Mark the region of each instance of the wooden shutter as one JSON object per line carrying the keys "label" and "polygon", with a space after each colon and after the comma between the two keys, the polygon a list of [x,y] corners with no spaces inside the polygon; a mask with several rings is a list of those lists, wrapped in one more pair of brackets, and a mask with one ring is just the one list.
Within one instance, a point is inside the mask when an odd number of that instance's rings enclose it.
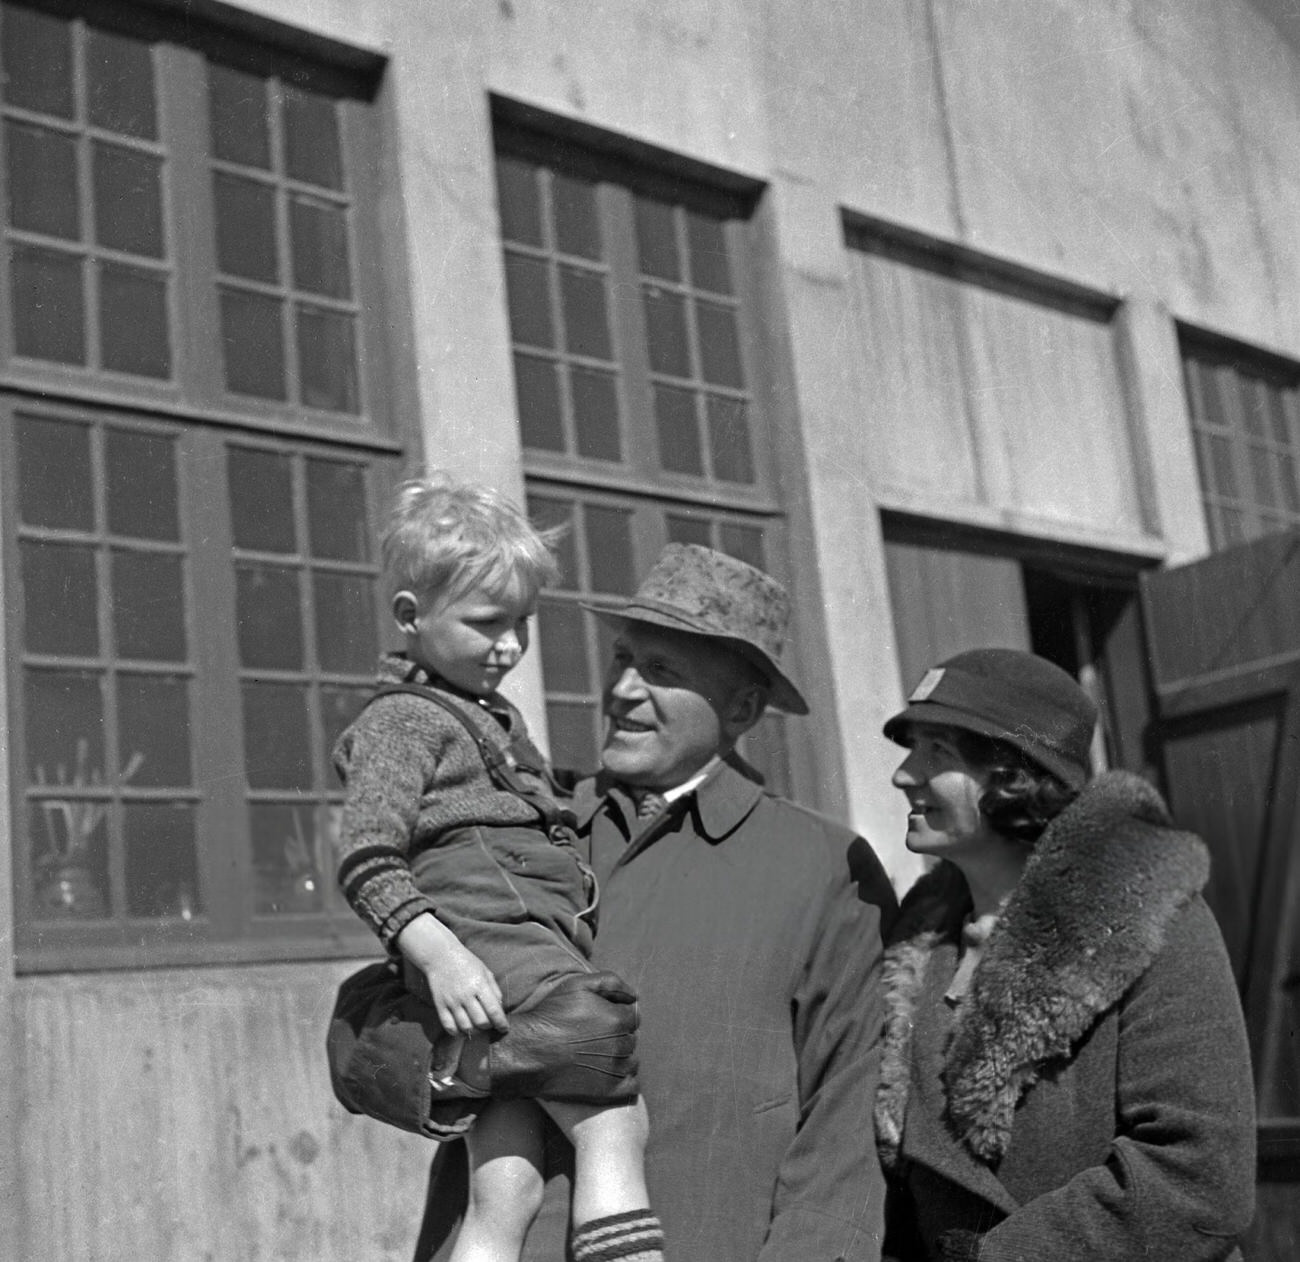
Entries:
{"label": "wooden shutter", "polygon": [[[1223,928],[1242,994],[1255,1064],[1260,1121],[1261,1211],[1257,1234],[1282,1231],[1279,1214],[1300,1225],[1300,1048],[1300,644],[1300,531],[1271,536],[1221,552],[1197,563],[1143,576],[1142,597],[1152,658],[1160,741],[1171,807],[1179,823],[1202,834],[1212,852],[1213,872],[1207,896]],[[1267,1241],[1260,1237],[1261,1255],[1269,1256]]]}

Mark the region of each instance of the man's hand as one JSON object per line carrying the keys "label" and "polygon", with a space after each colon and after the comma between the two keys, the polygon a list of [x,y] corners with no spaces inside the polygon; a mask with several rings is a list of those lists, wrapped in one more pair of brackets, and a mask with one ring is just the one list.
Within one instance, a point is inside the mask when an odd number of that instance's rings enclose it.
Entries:
{"label": "man's hand", "polygon": [[[492,972],[429,912],[411,921],[398,935],[394,943],[411,966],[407,971],[408,985],[412,968],[427,983],[428,995],[422,995],[435,1009],[443,1029],[450,1033],[470,1034],[476,1031],[496,1030],[503,1033],[510,1028],[502,1006],[502,992]],[[423,987],[417,985],[411,988],[419,995]]]}
{"label": "man's hand", "polygon": [[531,1005],[512,1011],[509,1032],[500,1037],[472,1036],[462,1053],[457,1077],[469,1087],[502,1098],[543,1096],[550,1099],[609,1100],[632,1099],[637,1093],[634,1033],[638,1024],[635,993],[614,973],[603,972],[569,977]]}

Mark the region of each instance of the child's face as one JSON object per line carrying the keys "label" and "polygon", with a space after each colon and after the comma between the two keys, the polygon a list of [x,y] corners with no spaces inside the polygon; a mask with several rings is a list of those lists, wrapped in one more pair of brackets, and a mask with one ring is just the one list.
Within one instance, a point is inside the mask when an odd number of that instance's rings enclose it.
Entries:
{"label": "child's face", "polygon": [[535,613],[536,594],[515,589],[501,595],[480,589],[473,589],[453,597],[436,597],[421,604],[411,592],[399,592],[394,599],[394,614],[406,638],[407,654],[413,661],[471,695],[482,697],[492,694],[525,653],[529,643],[528,619]]}

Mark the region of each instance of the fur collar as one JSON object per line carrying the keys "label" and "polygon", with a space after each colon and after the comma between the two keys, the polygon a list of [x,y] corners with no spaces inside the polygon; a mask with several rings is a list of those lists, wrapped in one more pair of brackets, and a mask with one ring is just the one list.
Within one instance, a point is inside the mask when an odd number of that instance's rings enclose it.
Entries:
{"label": "fur collar", "polygon": [[[1097,778],[1043,833],[987,944],[959,1013],[944,1064],[948,1128],[983,1162],[994,1164],[1007,1152],[1017,1103],[1051,1063],[1068,1059],[1074,1046],[1146,969],[1161,948],[1171,917],[1203,887],[1209,872],[1208,852],[1197,836],[1175,830],[1159,795],[1144,779],[1114,771]],[[886,1165],[897,1162],[907,1101],[913,1018],[936,945],[957,940],[971,901],[963,877],[946,861],[920,879],[906,898],[883,971],[887,1008],[880,1090],[876,1103],[877,1132]]]}

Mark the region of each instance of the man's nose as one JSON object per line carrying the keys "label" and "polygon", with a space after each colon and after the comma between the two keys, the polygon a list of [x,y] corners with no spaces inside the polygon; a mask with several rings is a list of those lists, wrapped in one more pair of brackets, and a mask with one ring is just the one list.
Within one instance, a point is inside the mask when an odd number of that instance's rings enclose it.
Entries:
{"label": "man's nose", "polygon": [[611,695],[621,699],[629,699],[638,698],[645,693],[645,685],[643,679],[634,667],[628,666],[623,669],[615,679],[610,689]]}

